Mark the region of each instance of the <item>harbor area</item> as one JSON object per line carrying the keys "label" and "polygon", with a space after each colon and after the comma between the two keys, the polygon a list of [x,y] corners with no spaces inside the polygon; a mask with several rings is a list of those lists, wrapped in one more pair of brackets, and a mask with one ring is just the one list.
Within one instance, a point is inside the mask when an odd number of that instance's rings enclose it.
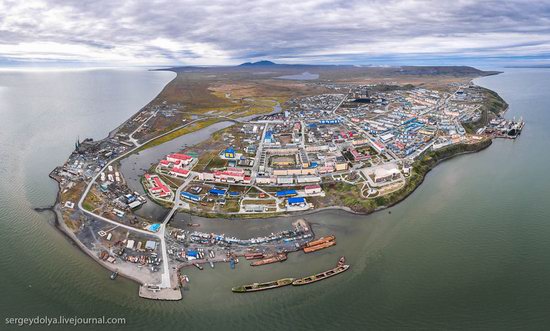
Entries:
{"label": "harbor area", "polygon": [[309,225],[304,219],[297,219],[288,229],[259,236],[243,239],[223,233],[214,233],[199,231],[200,223],[187,223],[188,229],[182,229],[170,227],[166,239],[167,243],[168,255],[176,265],[178,269],[194,266],[200,269],[204,266],[214,269],[214,263],[224,262],[229,264],[231,268],[235,268],[236,264],[249,260],[260,259],[263,263],[256,261],[257,265],[267,264],[285,261],[288,253],[295,252],[299,250],[315,237]]}

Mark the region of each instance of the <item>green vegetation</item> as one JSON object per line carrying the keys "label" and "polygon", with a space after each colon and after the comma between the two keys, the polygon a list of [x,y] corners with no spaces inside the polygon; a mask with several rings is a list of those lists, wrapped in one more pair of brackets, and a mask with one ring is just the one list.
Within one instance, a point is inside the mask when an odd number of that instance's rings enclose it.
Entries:
{"label": "green vegetation", "polygon": [[412,90],[415,86],[411,84],[406,84],[402,86],[398,85],[379,84],[372,87],[369,87],[370,90],[380,92],[389,92],[399,90]]}
{"label": "green vegetation", "polygon": [[483,88],[485,95],[486,98],[484,104],[483,104],[486,109],[490,112],[495,114],[498,115],[508,107],[508,104],[495,92],[491,90]]}
{"label": "green vegetation", "polygon": [[89,210],[87,211],[92,211],[99,207],[101,205],[102,201],[102,197],[99,196],[95,193],[98,192],[95,188],[92,188],[88,193],[85,198],[82,204],[84,209]]}
{"label": "green vegetation", "polygon": [[248,205],[260,205],[275,206],[276,204],[276,200],[274,199],[270,199],[254,200],[246,199],[242,201],[243,204]]}
{"label": "green vegetation", "polygon": [[[209,168],[215,168],[217,163],[218,162],[211,163],[211,161],[215,158],[219,159],[220,161],[225,161],[224,164],[228,163],[224,159],[223,160],[218,157],[218,152],[220,151],[205,151],[200,155],[194,169],[196,171],[205,171]],[[223,166],[220,162],[219,167]]]}
{"label": "green vegetation", "polygon": [[360,187],[361,186],[348,184],[343,182],[335,182],[331,183],[322,184],[323,189],[326,193],[326,197],[317,197],[309,198],[316,208],[319,208],[335,206],[345,206],[350,208],[354,211],[368,213],[374,211],[376,208],[375,201],[371,199],[366,199],[361,196]]}
{"label": "green vegetation", "polygon": [[237,200],[226,200],[226,203],[224,207],[223,206],[224,211],[229,212],[238,212],[240,208],[239,201]]}
{"label": "green vegetation", "polygon": [[226,161],[228,160],[221,159],[219,156],[215,155],[214,156],[214,157],[210,159],[210,161],[207,165],[208,168],[213,169],[217,169],[226,167],[228,162]]}
{"label": "green vegetation", "polygon": [[481,108],[481,116],[479,120],[475,122],[463,123],[466,132],[471,133],[475,133],[478,129],[487,125],[491,119],[499,115],[507,109],[508,105],[496,92],[484,88],[480,88],[483,90],[484,98]]}
{"label": "green vegetation", "polygon": [[157,146],[164,143],[179,137],[183,135],[191,133],[207,127],[220,121],[222,119],[216,118],[206,118],[208,119],[201,120],[189,125],[162,136],[140,147],[137,152],[153,147]]}
{"label": "green vegetation", "polygon": [[94,208],[92,204],[86,201],[85,200],[82,204],[83,208],[88,211],[90,211],[90,212],[94,210]]}

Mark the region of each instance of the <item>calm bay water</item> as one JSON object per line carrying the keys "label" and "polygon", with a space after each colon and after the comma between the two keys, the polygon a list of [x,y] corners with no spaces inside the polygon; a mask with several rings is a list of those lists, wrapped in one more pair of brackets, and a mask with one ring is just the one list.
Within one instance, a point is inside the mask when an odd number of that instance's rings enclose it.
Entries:
{"label": "calm bay water", "polygon": [[[550,70],[506,69],[504,74],[479,79],[475,82],[498,92],[511,105],[507,117],[524,116],[527,126],[517,141],[497,141],[488,149],[476,154],[461,156],[440,165],[429,174],[420,188],[404,202],[391,209],[367,216],[357,216],[339,212],[318,213],[307,217],[318,235],[333,233],[339,238],[336,248],[310,255],[294,254],[283,264],[253,269],[240,264],[235,271],[224,265],[202,271],[189,269],[190,289],[184,292],[184,300],[174,303],[139,300],[135,283],[120,278],[113,282],[108,280],[109,273],[75,248],[51,224],[53,215],[35,213],[31,207],[51,204],[55,198],[56,186],[47,176],[50,169],[63,162],[72,149],[76,135],[100,138],[155,96],[174,75],[167,73],[136,71],[101,71],[26,73],[0,72],[0,176],[0,244],[3,252],[0,260],[1,316],[126,316],[128,324],[117,329],[139,330],[154,329],[259,329],[276,330],[318,328],[330,329],[461,328],[510,329],[540,329],[550,325],[550,263],[546,255],[550,248],[550,176],[546,171],[549,162],[550,120]],[[284,276],[298,277],[330,268],[341,254],[346,256],[353,268],[345,274],[310,286],[244,295],[231,294],[230,287],[243,283],[269,280]],[[230,221],[193,218],[193,222],[203,223],[203,229],[230,231],[242,237],[287,226],[292,219],[253,221]]]}

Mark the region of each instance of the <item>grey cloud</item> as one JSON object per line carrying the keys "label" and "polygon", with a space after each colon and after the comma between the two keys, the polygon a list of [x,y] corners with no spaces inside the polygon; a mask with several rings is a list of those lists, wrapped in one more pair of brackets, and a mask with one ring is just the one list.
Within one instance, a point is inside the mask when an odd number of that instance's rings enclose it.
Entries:
{"label": "grey cloud", "polygon": [[[100,61],[109,61],[109,50],[113,55],[112,61],[118,61],[124,57],[155,61],[163,61],[179,64],[220,61],[220,64],[253,58],[292,59],[340,58],[344,62],[356,59],[368,61],[369,57],[392,57],[411,54],[431,56],[443,55],[460,57],[465,53],[482,57],[498,56],[505,54],[512,56],[530,56],[534,53],[545,54],[550,50],[550,1],[430,1],[426,0],[350,1],[295,1],[164,1],[44,1],[42,6],[25,6],[20,2],[0,1],[0,44],[13,44],[13,50],[1,52],[6,48],[0,48],[0,57],[17,57],[17,45],[21,43],[46,42],[71,46],[77,45],[99,52]],[[67,47],[72,56],[79,56],[78,51]],[[84,54],[81,61],[94,61]],[[55,53],[62,59],[61,51]]]}

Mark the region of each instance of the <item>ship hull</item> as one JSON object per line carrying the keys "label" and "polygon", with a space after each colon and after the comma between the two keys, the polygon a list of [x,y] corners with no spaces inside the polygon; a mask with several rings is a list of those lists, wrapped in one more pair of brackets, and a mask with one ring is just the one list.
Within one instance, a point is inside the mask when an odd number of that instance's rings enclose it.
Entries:
{"label": "ship hull", "polygon": [[326,279],[339,274],[348,270],[350,266],[348,265],[341,265],[339,266],[330,270],[310,276],[303,278],[295,280],[292,284],[294,286],[298,286],[310,284],[319,281]]}
{"label": "ship hull", "polygon": [[232,288],[232,291],[236,293],[243,293],[254,292],[272,289],[281,287],[291,285],[295,279],[293,278],[286,278],[275,281],[262,283],[258,283],[236,287]]}

